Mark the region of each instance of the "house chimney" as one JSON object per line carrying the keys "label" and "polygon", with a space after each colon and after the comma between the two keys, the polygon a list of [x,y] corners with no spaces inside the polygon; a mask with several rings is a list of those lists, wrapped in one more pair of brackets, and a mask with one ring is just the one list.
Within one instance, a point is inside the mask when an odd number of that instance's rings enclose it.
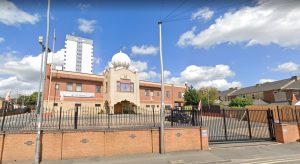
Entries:
{"label": "house chimney", "polygon": [[296,81],[300,80],[300,76],[292,76],[291,79]]}

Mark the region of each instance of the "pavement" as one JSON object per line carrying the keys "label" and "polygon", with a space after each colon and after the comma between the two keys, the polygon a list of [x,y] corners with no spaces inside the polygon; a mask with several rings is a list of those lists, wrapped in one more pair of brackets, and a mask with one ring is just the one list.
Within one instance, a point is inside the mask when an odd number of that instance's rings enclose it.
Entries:
{"label": "pavement", "polygon": [[217,163],[224,164],[300,164],[300,142],[291,143],[287,144],[281,144],[273,142],[253,142],[251,143],[240,143],[220,144],[210,145],[210,150],[202,151],[191,151],[179,152],[167,153],[163,155],[159,154],[151,154],[133,155],[112,157],[100,158],[95,158],[73,159],[57,161],[43,161],[42,164],[99,164],[103,163],[108,164],[172,164],[213,164]]}

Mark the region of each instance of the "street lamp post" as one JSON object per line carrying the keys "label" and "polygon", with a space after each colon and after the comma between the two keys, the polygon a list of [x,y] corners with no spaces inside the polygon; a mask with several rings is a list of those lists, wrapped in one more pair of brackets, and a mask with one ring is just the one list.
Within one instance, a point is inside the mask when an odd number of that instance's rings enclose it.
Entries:
{"label": "street lamp post", "polygon": [[46,41],[44,57],[43,65],[44,71],[43,77],[44,79],[40,81],[42,91],[39,101],[40,99],[39,106],[39,110],[37,126],[36,146],[35,153],[35,164],[39,164],[40,163],[41,151],[41,130],[42,122],[43,116],[42,118],[43,112],[43,104],[45,85],[46,76],[47,60],[49,48],[48,47],[49,37],[50,19],[50,0],[48,0],[47,17],[47,22],[46,37]]}
{"label": "street lamp post", "polygon": [[164,144],[164,113],[165,109],[164,98],[164,70],[163,65],[162,48],[162,21],[158,22],[159,28],[159,42],[160,49],[159,47],[160,52],[160,56],[161,74],[161,109],[160,113],[161,118],[160,123],[161,121],[160,130],[160,153],[163,154],[165,153]]}

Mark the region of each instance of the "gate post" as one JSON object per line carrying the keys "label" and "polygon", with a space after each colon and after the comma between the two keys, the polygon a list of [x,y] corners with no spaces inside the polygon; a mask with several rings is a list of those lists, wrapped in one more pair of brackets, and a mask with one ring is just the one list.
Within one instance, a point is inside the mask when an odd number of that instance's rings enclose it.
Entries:
{"label": "gate post", "polygon": [[227,133],[226,118],[225,109],[223,107],[223,114],[224,128],[225,139],[227,142],[228,138]]}
{"label": "gate post", "polygon": [[59,131],[61,128],[61,117],[62,111],[62,107],[60,107],[59,116]]}
{"label": "gate post", "polygon": [[267,119],[269,127],[270,138],[271,140],[275,140],[276,138],[274,134],[274,122],[273,111],[269,109],[267,111]]}
{"label": "gate post", "polygon": [[173,127],[173,115],[174,109],[172,110],[171,108],[171,127]]}
{"label": "gate post", "polygon": [[249,131],[249,135],[250,141],[252,139],[252,135],[251,126],[250,120],[249,109],[246,109],[247,117],[248,127]]}
{"label": "gate post", "polygon": [[78,106],[76,105],[74,119],[74,129],[77,129],[78,117]]}
{"label": "gate post", "polygon": [[3,131],[4,127],[5,119],[7,108],[7,106],[8,102],[4,101],[3,106],[5,107],[2,107],[2,118],[3,116],[1,126],[1,131]]}
{"label": "gate post", "polygon": [[195,111],[192,107],[192,126],[195,126]]}

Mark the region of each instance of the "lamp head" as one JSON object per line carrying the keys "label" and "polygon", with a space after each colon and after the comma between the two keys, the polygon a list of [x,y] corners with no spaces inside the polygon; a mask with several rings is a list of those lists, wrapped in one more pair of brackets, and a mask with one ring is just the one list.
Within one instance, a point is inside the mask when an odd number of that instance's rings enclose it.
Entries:
{"label": "lamp head", "polygon": [[43,36],[39,36],[38,39],[38,41],[41,45],[43,42]]}

